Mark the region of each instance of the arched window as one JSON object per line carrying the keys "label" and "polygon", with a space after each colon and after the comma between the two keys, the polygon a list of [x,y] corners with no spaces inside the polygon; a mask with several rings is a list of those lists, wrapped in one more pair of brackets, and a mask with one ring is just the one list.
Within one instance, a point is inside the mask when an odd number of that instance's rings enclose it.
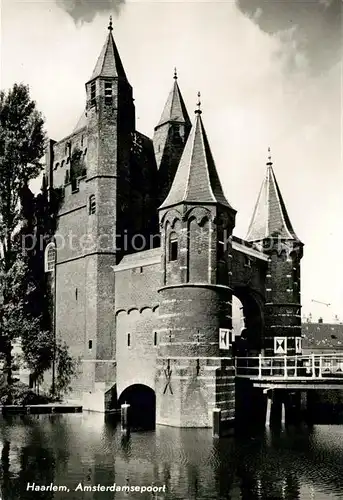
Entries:
{"label": "arched window", "polygon": [[169,239],[169,261],[176,261],[178,258],[178,238],[176,233],[171,233]]}
{"label": "arched window", "polygon": [[47,246],[45,250],[44,267],[45,272],[53,272],[55,268],[56,253],[56,249],[55,244],[52,242],[47,245]]}
{"label": "arched window", "polygon": [[89,198],[89,214],[95,214],[96,212],[96,200],[95,195],[91,195]]}

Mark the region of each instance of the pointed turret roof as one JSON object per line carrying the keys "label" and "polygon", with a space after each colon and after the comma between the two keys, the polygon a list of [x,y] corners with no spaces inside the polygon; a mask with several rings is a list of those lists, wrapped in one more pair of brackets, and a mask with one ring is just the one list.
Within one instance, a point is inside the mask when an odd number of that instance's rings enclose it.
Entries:
{"label": "pointed turret roof", "polygon": [[177,74],[175,68],[174,75],[174,81],[173,86],[170,92],[166,103],[160,119],[158,123],[156,128],[166,123],[171,121],[181,123],[185,123],[191,125],[190,119],[183,99],[180,90],[177,80]]}
{"label": "pointed turret roof", "polygon": [[201,116],[200,103],[198,103],[199,109],[196,110],[196,119],[190,133],[181,158],[170,192],[160,208],[164,208],[181,203],[198,203],[210,204],[217,203],[223,205],[232,209],[224,195],[205,131]]}
{"label": "pointed turret roof", "polygon": [[98,77],[117,77],[127,79],[119,54],[119,53],[112,35],[113,28],[112,25],[112,19],[110,16],[110,22],[108,27],[109,31],[108,35],[90,79],[92,80]]}
{"label": "pointed turret roof", "polygon": [[247,241],[260,241],[266,238],[275,236],[283,239],[300,241],[294,231],[287,212],[274,172],[270,155],[267,164],[267,172],[260,191],[246,238]]}

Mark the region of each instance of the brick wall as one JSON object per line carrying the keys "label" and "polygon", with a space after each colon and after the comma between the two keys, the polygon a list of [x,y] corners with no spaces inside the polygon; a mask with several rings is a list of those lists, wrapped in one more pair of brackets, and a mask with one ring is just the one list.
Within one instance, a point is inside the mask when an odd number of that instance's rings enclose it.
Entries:
{"label": "brick wall", "polygon": [[[117,341],[116,345],[117,357],[117,392],[119,397],[123,390],[133,384],[144,384],[155,390],[155,375],[157,346],[154,345],[154,334],[158,312],[158,308],[153,309],[149,307],[138,310],[137,308],[127,311],[122,311],[117,314],[116,321],[116,333]],[[130,346],[128,346],[128,335],[130,335]]]}

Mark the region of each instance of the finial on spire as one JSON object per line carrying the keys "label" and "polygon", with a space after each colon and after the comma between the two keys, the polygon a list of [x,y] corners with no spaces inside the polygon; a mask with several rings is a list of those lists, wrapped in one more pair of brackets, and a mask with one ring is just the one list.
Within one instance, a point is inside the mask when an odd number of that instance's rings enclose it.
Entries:
{"label": "finial on spire", "polygon": [[201,108],[201,103],[200,96],[201,98],[200,90],[197,95],[198,96],[197,109],[195,110],[195,114],[199,114],[200,115],[202,113]]}
{"label": "finial on spire", "polygon": [[272,165],[271,156],[270,146],[269,148],[268,146],[268,158],[267,165],[270,166]]}
{"label": "finial on spire", "polygon": [[173,77],[176,81],[178,77],[177,74],[177,69],[175,66],[174,71],[174,77]]}
{"label": "finial on spire", "polygon": [[109,22],[108,30],[111,32],[113,31],[112,19],[112,15],[110,15]]}

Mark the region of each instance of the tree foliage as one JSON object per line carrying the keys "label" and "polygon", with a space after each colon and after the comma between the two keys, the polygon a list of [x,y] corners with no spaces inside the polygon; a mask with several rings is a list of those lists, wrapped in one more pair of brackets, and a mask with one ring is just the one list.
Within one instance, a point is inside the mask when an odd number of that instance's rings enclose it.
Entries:
{"label": "tree foliage", "polygon": [[36,107],[35,102],[30,99],[28,86],[15,84],[7,93],[0,91],[0,238],[2,254],[6,271],[13,264],[12,245],[13,234],[19,223],[21,214],[20,205],[20,194],[30,181],[38,176],[42,169],[41,160],[44,150],[44,140],[43,119]]}
{"label": "tree foliage", "polygon": [[[46,244],[56,230],[56,216],[60,199],[59,192],[52,191],[49,198],[46,183],[43,183],[41,192],[35,197],[29,188],[29,182],[37,177],[43,168],[40,162],[44,152],[44,138],[43,119],[29,93],[29,88],[22,84],[16,84],[8,92],[0,91],[0,336],[7,338],[6,347],[0,355],[5,358],[5,370],[8,387],[12,384],[12,369],[13,357],[11,353],[12,341],[21,337],[24,359],[38,383],[41,380],[45,371],[50,368],[54,357],[61,360],[60,365],[66,369],[66,374],[58,374],[60,391],[70,382],[69,378],[73,375],[74,363],[65,346],[55,343],[52,325],[52,297],[50,284],[44,270],[44,252]],[[8,402],[11,402],[11,390],[9,390]]]}
{"label": "tree foliage", "polygon": [[30,99],[28,86],[15,84],[8,92],[0,91],[0,281],[1,295],[0,318],[0,334],[9,340],[5,354],[7,381],[10,386],[12,379],[12,370],[11,341],[17,337],[24,335],[33,325],[24,314],[24,305],[27,290],[26,277],[26,264],[17,235],[22,221],[22,215],[20,199],[23,191],[31,180],[37,177],[42,168],[40,162],[44,149],[44,140],[43,119],[36,107],[35,102]]}

